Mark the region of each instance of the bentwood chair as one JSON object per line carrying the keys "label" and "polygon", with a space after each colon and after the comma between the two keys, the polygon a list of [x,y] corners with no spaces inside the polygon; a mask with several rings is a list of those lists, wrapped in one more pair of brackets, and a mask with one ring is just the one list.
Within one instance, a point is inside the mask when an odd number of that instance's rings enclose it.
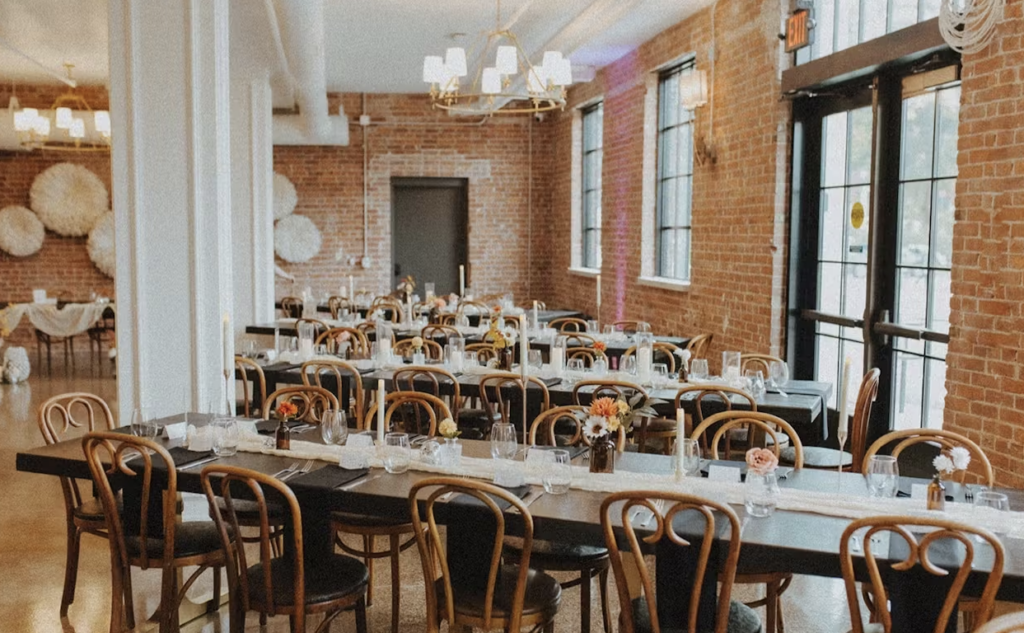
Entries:
{"label": "bentwood chair", "polygon": [[333,320],[337,320],[344,310],[349,310],[350,312],[354,310],[354,304],[347,298],[339,296],[331,296],[328,300],[328,306]]}
{"label": "bentwood chair", "polygon": [[[357,368],[346,362],[339,360],[316,360],[303,363],[301,370],[303,385],[324,388],[324,376],[333,377],[336,390],[335,394],[342,410],[347,411],[350,419],[358,426],[363,418],[365,408],[364,391],[362,380],[362,376]],[[347,380],[351,391],[347,403],[344,399],[344,393],[343,384]]]}
{"label": "bentwood chair", "polygon": [[438,324],[446,326],[455,326],[457,319],[457,314],[440,314],[438,317]]}
{"label": "bentwood chair", "polygon": [[326,345],[329,353],[338,354],[344,349],[344,344],[348,342],[348,357],[353,359],[368,358],[370,354],[370,345],[365,333],[361,330],[353,327],[335,327],[320,333],[316,339],[316,345]]}
{"label": "bentwood chair", "polygon": [[[406,366],[396,369],[392,377],[392,382],[395,392],[420,392],[427,393],[445,402],[449,411],[454,414],[453,419],[457,425],[463,412],[462,407],[461,387],[456,376],[441,366],[433,365],[429,366]],[[415,415],[420,417],[421,413],[419,407],[415,407]],[[444,391],[449,391],[451,395],[446,395]],[[421,424],[418,419],[417,426]]]}
{"label": "bentwood chair", "polygon": [[[845,529],[840,541],[840,561],[852,623],[852,633],[890,633],[900,630],[900,622],[894,623],[889,604],[895,583],[904,588],[920,584],[923,573],[938,578],[953,575],[939,612],[921,613],[915,607],[914,624],[934,622],[933,632],[939,633],[946,630],[982,545],[986,551],[984,560],[991,560],[991,567],[973,611],[976,623],[982,624],[990,620],[997,591],[1002,580],[1005,552],[1001,540],[986,529],[933,517],[881,516],[854,520]],[[883,562],[889,573],[881,573],[872,544],[872,537],[887,533],[892,541],[903,540],[908,550],[906,558],[894,564]],[[875,598],[873,615],[880,621],[875,624],[865,624],[862,618],[854,566],[855,549],[858,558],[863,557],[870,581],[865,584]],[[941,551],[948,542],[956,545],[959,569],[940,568],[931,558],[933,549]],[[890,549],[886,547],[881,557],[887,560]],[[856,538],[856,545],[850,545]]]}
{"label": "bentwood chair", "polygon": [[[443,360],[443,349],[441,345],[434,340],[424,339],[422,342],[422,350],[426,359],[438,361]],[[395,344],[393,348],[393,353],[404,358],[411,358],[414,352],[413,339],[403,339]]]}
{"label": "bentwood chair", "polygon": [[[486,420],[492,424],[499,421],[514,424],[517,428],[521,428],[522,419],[514,419],[512,415],[512,407],[514,403],[518,407],[524,406],[522,399],[523,380],[521,375],[515,375],[508,373],[495,373],[482,376],[479,382],[479,393]],[[550,393],[546,384],[536,376],[527,376],[527,389],[535,388],[540,390],[540,413],[550,409]]]}
{"label": "bentwood chair", "polygon": [[469,300],[460,302],[457,312],[458,315],[477,315],[482,319],[490,315],[490,308],[483,302]]}
{"label": "bentwood chair", "polygon": [[239,374],[242,387],[242,397],[241,408],[236,403],[236,414],[240,410],[245,417],[260,416],[264,407],[267,395],[266,380],[261,366],[251,359],[239,356],[235,356],[234,360],[235,370]]}
{"label": "bentwood chair", "polygon": [[[679,347],[671,343],[663,342],[653,342],[653,363],[665,363],[668,367],[668,371],[673,375],[676,371],[676,354],[681,351]],[[622,358],[632,357],[636,352],[636,346],[631,346],[622,354]]]}
{"label": "bentwood chair", "polygon": [[536,300],[528,301],[526,305],[531,306],[536,305],[538,310],[547,310],[547,305],[544,301]]}
{"label": "bentwood chair", "polygon": [[[356,329],[363,334],[367,341],[369,340],[371,333],[375,340],[379,340],[376,331],[376,323],[373,321],[365,321],[354,326]],[[395,336],[394,329],[392,329],[391,336],[392,346],[395,342]]]}
{"label": "bentwood chair", "polygon": [[[850,423],[849,451],[822,447],[804,447],[805,468],[837,469],[841,466],[844,471],[861,472],[867,447],[867,440],[872,408],[877,396],[879,383],[880,372],[878,368],[873,368],[864,375],[860,386],[851,424]],[[785,447],[780,454],[780,462],[787,464],[792,463],[793,453],[791,447]]]}
{"label": "bentwood chair", "polygon": [[547,326],[562,332],[569,332],[578,333],[587,332],[587,321],[579,318],[568,317],[551,320]]}
{"label": "bentwood chair", "polygon": [[594,337],[581,332],[564,331],[560,334],[566,338],[567,347],[593,347],[596,341]]}
{"label": "bentwood chair", "polygon": [[[261,614],[261,624],[266,616],[289,615],[292,633],[306,632],[306,614],[326,614],[315,631],[326,633],[337,616],[345,610],[354,607],[357,633],[367,633],[365,600],[368,578],[367,567],[356,559],[338,554],[306,559],[303,545],[301,511],[295,496],[287,485],[269,475],[237,467],[210,465],[201,471],[202,486],[210,505],[223,551],[227,553],[227,567],[231,596],[230,629],[233,633],[244,632],[246,612],[254,610]],[[241,547],[234,537],[245,524],[240,522],[236,508],[240,500],[255,505],[263,521],[259,527],[258,548]],[[289,547],[282,554],[274,549],[275,533],[267,519],[274,507],[284,508],[283,513],[291,526]],[[250,567],[250,557],[254,553],[256,559]]]}
{"label": "bentwood chair", "polygon": [[697,335],[691,338],[687,344],[686,349],[691,352],[691,361],[695,359],[706,359],[713,339],[713,334],[708,333]]}
{"label": "bentwood chair", "polygon": [[478,358],[481,363],[486,363],[497,357],[497,352],[493,345],[489,343],[474,343],[465,345],[465,352],[474,352],[477,354]]}
{"label": "bentwood chair", "polygon": [[298,411],[294,419],[306,423],[319,425],[326,410],[339,410],[339,400],[329,391],[321,387],[304,385],[285,387],[277,390],[270,394],[266,400],[263,412],[263,418],[268,421],[281,402],[289,402],[296,405]]}
{"label": "bentwood chair", "polygon": [[[70,477],[60,476],[60,482],[63,495],[67,533],[67,552],[64,587],[59,616],[66,619],[69,607],[74,601],[77,579],[81,535],[90,534],[108,539],[103,506],[99,499],[84,497],[76,479]],[[46,400],[40,407],[38,413],[38,425],[46,444],[51,445],[62,441],[71,430],[90,432],[100,430],[109,431],[114,428],[113,416],[106,402],[97,396],[88,393],[74,392],[54,396]],[[134,627],[133,614],[129,614],[129,626]]]}
{"label": "bentwood chair", "polygon": [[566,361],[574,359],[582,359],[584,367],[589,368],[593,366],[594,361],[596,358],[596,353],[592,348],[586,347],[570,347],[566,349]]}
{"label": "bentwood chair", "polygon": [[772,355],[751,353],[743,353],[741,356],[741,375],[744,375],[747,370],[757,371],[761,371],[766,382],[770,374],[770,366],[772,362],[783,362],[781,358]]}
{"label": "bentwood chair", "polygon": [[[210,522],[177,522],[177,473],[173,459],[164,447],[148,439],[112,432],[92,432],[83,438],[83,450],[103,507],[111,553],[112,590],[111,631],[121,633],[132,618],[125,613],[131,609],[131,567],[160,569],[162,573],[160,619],[160,633],[177,632],[180,628],[178,618],[180,603],[188,589],[207,570],[213,570],[213,596],[220,597],[221,567],[225,566],[226,560],[217,528]],[[117,479],[121,485],[136,490],[138,497],[137,514],[121,514],[111,478]],[[191,566],[196,568],[179,587],[179,574]],[[161,471],[156,478],[166,483],[163,488],[153,485],[155,471]],[[217,598],[208,605],[210,612],[217,608]],[[158,513],[163,517],[159,525],[151,518]]]}
{"label": "bentwood chair", "polygon": [[[346,512],[336,512],[331,514],[331,524],[335,543],[342,551],[362,559],[369,571],[369,579],[367,591],[367,604],[372,605],[374,560],[389,557],[391,566],[392,624],[392,633],[397,633],[400,619],[401,588],[400,555],[416,541],[413,536],[415,529],[408,517],[392,517],[386,518]],[[434,437],[439,422],[452,416],[449,409],[439,398],[426,393],[411,391],[401,391],[386,395],[385,425],[388,430],[392,427],[393,417],[404,418],[403,427],[409,433],[409,408],[415,409],[415,418],[419,421],[423,413],[429,422],[427,436]],[[374,400],[366,415],[364,429],[370,430],[375,428],[378,404]],[[376,545],[376,537],[388,537],[388,547],[378,552]],[[343,534],[361,537],[362,547],[345,541]],[[405,536],[410,537],[404,542],[400,541]]]}
{"label": "bentwood chair", "polygon": [[[761,633],[760,618],[748,607],[731,599],[741,545],[740,519],[730,505],[686,494],[649,491],[627,491],[609,494],[601,505],[600,518],[619,597],[620,611],[620,630],[624,633],[653,633],[713,631],[717,633]],[[684,596],[671,591],[665,601],[686,600],[686,622],[662,623],[659,618],[658,599],[655,589],[656,569],[652,571],[650,561],[657,561],[651,552],[660,540],[672,546],[693,548],[694,557],[690,594]],[[698,627],[699,604],[705,583],[713,585],[720,582],[714,621]],[[649,526],[650,534],[638,533],[631,519],[638,510],[652,513],[655,523]],[[677,515],[692,518],[686,522],[697,530],[703,525],[699,539],[692,533],[678,534],[675,527]],[[713,544],[716,540],[726,551],[724,556],[713,553]],[[720,526],[721,521],[729,526],[727,541]],[[718,560],[717,575],[709,575]]]}
{"label": "bentwood chair", "polygon": [[42,367],[42,347],[46,347],[47,371],[52,374],[52,346],[59,343],[63,345],[64,353],[65,371],[68,367],[69,354],[71,366],[74,366],[75,361],[74,344],[74,335],[63,337],[51,335],[37,328],[34,331],[37,342],[37,366]]}
{"label": "bentwood chair", "polygon": [[634,320],[622,320],[614,322],[612,325],[615,329],[621,332],[629,334],[633,334],[637,332],[645,332],[650,331],[650,325],[644,321]]}
{"label": "bentwood chair", "polygon": [[314,329],[314,341],[322,334],[332,329],[323,321],[315,318],[303,317],[302,318],[298,318],[295,325],[296,330],[297,332],[300,324],[307,323],[313,325]]}
{"label": "bentwood chair", "polygon": [[964,435],[943,429],[905,429],[891,432],[881,437],[870,446],[865,453],[861,472],[867,472],[867,466],[871,458],[884,449],[892,445],[888,453],[898,460],[903,451],[913,446],[933,451],[936,449],[947,450],[957,447],[964,447],[971,453],[971,460],[969,469],[965,471],[958,471],[952,475],[953,480],[963,484],[968,474],[980,480],[982,484],[991,488],[994,484],[994,472],[990,461],[978,444]]}
{"label": "bentwood chair", "polygon": [[[718,449],[733,429],[745,429],[748,438],[754,438],[750,446],[763,445],[779,456],[782,436],[788,437],[794,452],[794,469],[803,469],[803,447],[794,429],[783,419],[763,412],[728,410],[709,416],[693,430],[690,437],[709,446],[711,458],[717,460],[721,458]],[[781,597],[792,582],[792,574],[773,572],[765,573],[755,570],[743,571],[735,578],[738,584],[765,584],[765,598],[746,603],[749,608],[766,607],[766,633],[784,630],[783,614]],[[708,442],[704,436],[713,432],[713,438]]]}
{"label": "bentwood chair", "polygon": [[[533,519],[525,504],[516,496],[497,486],[473,480],[442,477],[419,480],[413,485],[409,494],[409,505],[424,576],[427,609],[426,632],[439,633],[441,621],[447,621],[451,630],[474,627],[486,630],[501,628],[505,631],[518,633],[523,627],[550,632],[561,600],[561,587],[554,578],[530,567],[533,544]],[[445,538],[440,532],[435,515],[435,506],[450,494],[470,498],[483,507],[478,512],[488,515],[487,524],[494,526],[492,554],[487,572],[478,585],[468,586],[453,581],[450,567],[446,562],[447,555]],[[520,515],[522,524],[522,546],[518,558],[502,555],[507,523],[506,512],[514,511]],[[457,498],[443,504],[450,509],[453,502],[459,502]],[[480,539],[491,535],[480,534]]]}
{"label": "bentwood chair", "polygon": [[[733,398],[743,400],[750,411],[757,411],[756,401],[750,394],[740,389],[726,386],[712,385],[705,386],[697,385],[688,385],[679,389],[674,399],[674,410],[685,408],[681,405],[685,399],[694,402],[694,414],[686,414],[690,422],[686,429],[687,433],[692,433],[693,429],[703,423],[707,416],[705,410],[713,406],[729,411],[733,409]],[[727,455],[732,455],[731,434],[725,437],[726,444],[725,449]],[[709,447],[706,442],[701,445],[701,450],[708,453]],[[703,434],[702,443],[706,440],[707,434]]]}
{"label": "bentwood chair", "polygon": [[448,344],[452,338],[462,338],[462,334],[454,327],[449,325],[435,324],[425,326],[421,331],[421,337],[426,340],[434,341],[443,346]]}
{"label": "bentwood chair", "polygon": [[303,304],[300,298],[292,296],[287,296],[281,299],[281,309],[282,313],[285,318],[300,318],[302,315]]}
{"label": "bentwood chair", "polygon": [[399,323],[402,319],[403,307],[400,301],[391,296],[381,296],[374,299],[368,314],[380,309],[388,319],[393,323]]}
{"label": "bentwood chair", "polygon": [[973,633],[1024,633],[1024,612],[1016,612],[1007,614],[991,620],[987,623],[976,629]]}

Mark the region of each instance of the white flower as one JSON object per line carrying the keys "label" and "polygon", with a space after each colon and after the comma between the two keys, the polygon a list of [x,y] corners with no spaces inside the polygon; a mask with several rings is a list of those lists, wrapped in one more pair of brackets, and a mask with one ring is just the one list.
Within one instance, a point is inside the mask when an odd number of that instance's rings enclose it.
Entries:
{"label": "white flower", "polygon": [[321,233],[314,223],[307,217],[293,214],[283,218],[276,223],[274,233],[274,241],[275,253],[283,260],[290,263],[305,263],[314,257],[320,252],[322,241]]}
{"label": "white flower", "polygon": [[443,437],[452,438],[459,436],[459,431],[455,422],[450,418],[446,418],[438,425],[438,431]]}
{"label": "white flower", "polygon": [[956,470],[967,470],[968,467],[971,461],[971,456],[970,452],[967,448],[960,446],[952,448],[949,452],[950,458]]}
{"label": "white flower", "polygon": [[943,474],[950,474],[955,470],[953,461],[945,454],[940,454],[935,457],[932,463],[938,473]]}
{"label": "white flower", "polygon": [[37,215],[27,208],[19,206],[10,206],[0,209],[0,250],[5,251],[15,257],[26,257],[34,254],[39,251],[42,246],[45,235],[45,228]]}
{"label": "white flower", "polygon": [[588,439],[593,440],[600,438],[607,434],[608,430],[608,423],[606,417],[593,415],[587,418],[584,424],[583,432]]}
{"label": "white flower", "polygon": [[110,207],[109,196],[105,185],[96,174],[81,165],[66,163],[59,163],[48,168],[36,177],[30,189],[31,206],[46,228],[62,236],[85,236]]}

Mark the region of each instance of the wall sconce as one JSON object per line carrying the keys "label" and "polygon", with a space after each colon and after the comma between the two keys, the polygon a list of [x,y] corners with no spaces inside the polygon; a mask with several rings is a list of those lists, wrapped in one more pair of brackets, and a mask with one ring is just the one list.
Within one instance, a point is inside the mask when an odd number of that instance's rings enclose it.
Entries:
{"label": "wall sconce", "polygon": [[[679,90],[680,102],[683,108],[694,113],[699,108],[709,103],[710,95],[707,74],[705,70],[695,70],[690,73],[681,76],[679,80]],[[713,143],[708,141],[704,134],[694,133],[694,154],[696,163],[701,167],[709,162],[716,163],[717,156]]]}

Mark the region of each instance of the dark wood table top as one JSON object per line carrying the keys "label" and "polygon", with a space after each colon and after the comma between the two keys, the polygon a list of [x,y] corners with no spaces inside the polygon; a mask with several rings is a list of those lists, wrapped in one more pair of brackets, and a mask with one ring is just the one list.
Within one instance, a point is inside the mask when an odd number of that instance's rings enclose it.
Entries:
{"label": "dark wood table top", "polygon": [[[282,336],[296,336],[296,331],[292,323],[282,324],[274,322],[246,325],[246,334],[273,335],[276,326]],[[555,319],[568,318],[585,318],[584,312],[572,310],[538,310],[538,318],[541,323],[547,323]],[[322,305],[317,307],[319,313],[331,314],[328,306]],[[368,309],[364,307],[358,309],[360,317],[365,318]],[[479,315],[471,315],[474,326],[479,323]],[[279,301],[276,305],[277,309],[282,309]],[[410,337],[418,334],[418,330],[415,334],[407,332]]]}

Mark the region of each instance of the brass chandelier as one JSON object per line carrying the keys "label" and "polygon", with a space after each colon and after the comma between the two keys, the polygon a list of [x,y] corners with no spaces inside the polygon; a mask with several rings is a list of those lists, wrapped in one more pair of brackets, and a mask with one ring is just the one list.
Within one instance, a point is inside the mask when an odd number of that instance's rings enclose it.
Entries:
{"label": "brass chandelier", "polygon": [[[111,139],[111,124],[109,110],[93,110],[85,99],[72,88],[56,98],[49,110],[40,111],[35,108],[19,108],[16,98],[12,97],[10,107],[14,112],[14,126],[23,147],[30,149],[73,151],[109,151]],[[64,63],[70,85],[74,85],[72,77],[73,64]],[[86,121],[91,121],[94,134],[87,136]]]}

